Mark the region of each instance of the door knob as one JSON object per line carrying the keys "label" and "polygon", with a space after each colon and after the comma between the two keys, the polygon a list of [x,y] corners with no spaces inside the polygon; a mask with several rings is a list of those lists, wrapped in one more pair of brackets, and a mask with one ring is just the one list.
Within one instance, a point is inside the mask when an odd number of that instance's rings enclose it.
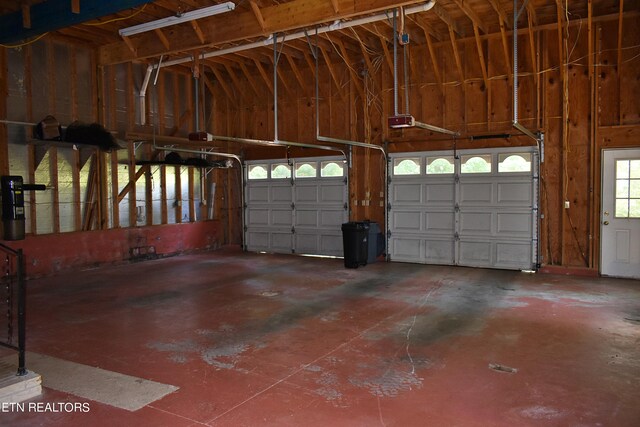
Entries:
{"label": "door knob", "polygon": [[606,225],[604,226],[609,225],[609,221],[604,221],[603,224]]}

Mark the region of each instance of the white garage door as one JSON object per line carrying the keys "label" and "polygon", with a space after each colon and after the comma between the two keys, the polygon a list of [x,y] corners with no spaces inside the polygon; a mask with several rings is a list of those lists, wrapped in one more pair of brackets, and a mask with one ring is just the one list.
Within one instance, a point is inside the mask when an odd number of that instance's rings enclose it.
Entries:
{"label": "white garage door", "polygon": [[538,160],[536,151],[527,147],[514,149],[461,150],[454,152],[395,153],[390,155],[389,220],[389,255],[391,260],[420,263],[515,269],[535,269],[537,262],[537,222]]}
{"label": "white garage door", "polygon": [[348,221],[348,190],[346,165],[341,157],[285,159],[246,162],[245,243],[247,250],[280,253],[292,253],[337,256],[343,256],[341,224]]}

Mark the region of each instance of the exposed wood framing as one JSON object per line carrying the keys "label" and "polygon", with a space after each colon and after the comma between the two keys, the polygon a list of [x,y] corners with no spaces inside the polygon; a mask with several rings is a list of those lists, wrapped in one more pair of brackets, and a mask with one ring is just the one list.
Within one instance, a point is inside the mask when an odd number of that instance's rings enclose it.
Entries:
{"label": "exposed wood framing", "polygon": [[191,26],[198,39],[201,44],[206,44],[206,38],[204,34],[204,33],[196,20],[193,20],[189,22]]}
{"label": "exposed wood framing", "polygon": [[77,14],[81,13],[80,12],[80,0],[71,0],[71,9],[72,13]]}
{"label": "exposed wood framing", "polygon": [[485,34],[489,33],[488,29],[484,22],[470,6],[462,0],[453,0],[456,4],[472,22],[474,26],[479,28]]}
{"label": "exposed wood framing", "polygon": [[249,83],[256,96],[260,97],[261,96],[261,92],[257,83],[254,77],[254,74],[250,72],[246,65],[242,63],[239,64],[239,65],[245,77]]}
{"label": "exposed wood framing", "polygon": [[489,89],[489,83],[487,71],[487,67],[484,54],[484,48],[480,39],[479,35],[478,26],[474,25],[473,27],[475,36],[477,49],[482,73],[483,80],[485,85],[485,88]]}
{"label": "exposed wood framing", "polygon": [[128,202],[129,212],[129,227],[134,227],[137,223],[137,192],[136,190],[137,174],[143,175],[148,165],[142,166],[137,172],[136,170],[135,147],[133,142],[130,142],[127,147],[128,163],[128,171],[130,188],[128,194],[129,198]]}
{"label": "exposed wood framing", "polygon": [[444,91],[442,84],[442,79],[440,70],[440,66],[438,62],[437,56],[430,32],[428,26],[422,17],[418,17],[418,19],[416,19],[416,23],[421,27],[424,33],[430,58],[432,64],[435,77],[438,84],[438,88],[443,95]]}
{"label": "exposed wood framing", "polygon": [[175,223],[182,223],[182,187],[181,170],[181,166],[174,166],[175,174],[175,196],[176,198],[174,202],[175,210]]}
{"label": "exposed wood framing", "polygon": [[250,5],[256,19],[263,33],[263,35],[266,31],[266,26],[265,21],[259,6],[258,5],[255,0],[249,0]]}
{"label": "exposed wood framing", "polygon": [[343,101],[345,101],[345,94],[344,94],[334,65],[325,49],[319,46],[320,53],[321,52],[334,83],[338,91],[337,91]]}
{"label": "exposed wood framing", "polygon": [[265,33],[273,33],[308,27],[337,19],[343,19],[375,12],[379,12],[395,7],[419,3],[420,0],[403,1],[391,0],[370,0],[366,2],[355,2],[351,0],[336,0],[339,12],[335,11],[331,2],[315,2],[311,6],[308,0],[294,0],[284,3],[271,5],[260,9],[264,20],[264,27],[256,26],[256,16],[254,10],[236,10],[235,14],[207,18],[207,26],[201,26],[208,44],[195,43],[190,30],[187,26],[175,26],[172,38],[172,48],[168,51],[148,34],[137,35],[138,52],[134,53],[120,42],[107,45],[100,49],[100,64],[117,63],[175,53],[205,48],[209,45],[219,45],[261,36]]}
{"label": "exposed wood framing", "polygon": [[309,87],[306,83],[301,73],[294,60],[291,56],[287,55],[285,55],[288,62],[298,82],[306,97],[310,97],[309,91],[308,88]]}
{"label": "exposed wood framing", "polygon": [[345,63],[352,78],[352,80],[356,88],[362,99],[364,99],[364,90],[361,82],[357,72],[353,67],[352,62],[342,40],[338,39],[334,42],[338,45],[343,59]]}
{"label": "exposed wood framing", "polygon": [[465,36],[464,32],[454,19],[452,19],[447,11],[437,2],[432,9],[439,18],[452,30],[460,36],[463,37]]}
{"label": "exposed wood framing", "polygon": [[339,10],[339,5],[337,0],[331,0],[331,3],[333,7],[335,13],[338,13],[340,9]]}
{"label": "exposed wood framing", "polygon": [[225,64],[224,66],[227,73],[231,78],[231,79],[237,90],[245,101],[250,101],[247,94],[245,90],[245,85],[241,82],[240,81],[233,70],[230,66]]}
{"label": "exposed wood framing", "polygon": [[227,84],[226,79],[223,78],[222,74],[218,71],[216,67],[211,64],[209,64],[209,68],[211,69],[215,76],[217,81],[223,89],[228,98],[232,104],[235,104],[235,95],[234,95],[232,90],[231,89]]}
{"label": "exposed wood framing", "polygon": [[195,179],[195,172],[193,167],[188,167],[188,186],[189,208],[189,222],[195,222],[196,218],[195,193],[194,191]]}
{"label": "exposed wood framing", "polygon": [[[166,50],[170,50],[171,46],[169,40],[161,29],[157,28],[153,30],[156,35]],[[127,39],[128,41],[128,38],[124,38]],[[196,21],[191,21],[194,22]]]}
{"label": "exposed wood framing", "polygon": [[623,55],[622,51],[623,37],[623,22],[624,0],[619,0],[618,34],[617,41],[617,72],[619,77],[618,80],[618,89],[617,93],[619,94],[618,99],[617,112],[618,110],[618,124],[623,125],[623,111],[621,103],[622,101],[622,83],[621,85],[622,77],[622,73]]}
{"label": "exposed wood framing", "polygon": [[449,26],[449,32],[451,44],[452,49],[455,60],[456,65],[459,75],[460,81],[462,85],[462,89],[465,90],[465,81],[462,63],[457,45],[456,40],[455,32],[451,26]]}

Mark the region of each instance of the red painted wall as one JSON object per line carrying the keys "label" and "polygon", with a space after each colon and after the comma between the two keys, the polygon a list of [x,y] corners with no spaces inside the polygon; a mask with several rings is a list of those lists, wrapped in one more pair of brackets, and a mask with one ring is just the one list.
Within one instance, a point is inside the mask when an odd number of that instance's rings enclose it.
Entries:
{"label": "red painted wall", "polygon": [[204,221],[194,223],[163,225],[105,230],[28,236],[23,241],[1,241],[6,245],[16,249],[24,249],[27,275],[29,278],[51,275],[64,270],[115,263],[141,258],[172,255],[190,251],[219,248],[223,240],[222,229],[218,221]]}

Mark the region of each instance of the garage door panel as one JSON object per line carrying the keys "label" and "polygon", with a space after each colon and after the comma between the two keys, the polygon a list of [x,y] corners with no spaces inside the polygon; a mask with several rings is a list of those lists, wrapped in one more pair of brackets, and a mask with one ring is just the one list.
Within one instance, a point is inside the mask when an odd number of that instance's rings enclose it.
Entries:
{"label": "garage door panel", "polygon": [[425,195],[424,199],[429,206],[440,205],[445,204],[443,205],[452,206],[454,202],[455,192],[455,188],[452,182],[447,183],[435,184],[431,183],[424,185],[425,191]]}
{"label": "garage door panel", "polygon": [[290,226],[292,221],[292,211],[290,207],[289,208],[277,209],[271,209],[271,218],[270,225],[279,227],[283,227]]}
{"label": "garage door panel", "polygon": [[495,243],[496,249],[496,264],[497,266],[509,268],[509,267],[522,268],[522,260],[532,259],[532,247],[530,241],[523,241],[521,242],[499,242]]}
{"label": "garage door panel", "polygon": [[[407,262],[442,263],[479,267],[522,269],[532,268],[536,261],[537,233],[536,154],[532,149],[523,147],[462,150],[458,150],[458,158],[453,152],[391,153],[392,164],[400,164],[400,159],[409,159],[424,166],[414,175],[397,177],[391,172],[389,225],[392,233],[389,241],[391,259],[401,258]],[[530,167],[498,164],[513,154],[520,154],[530,152]],[[421,185],[421,198],[416,195],[417,185]],[[448,165],[439,159],[449,159]],[[465,166],[465,173],[461,172],[463,162]],[[418,218],[422,219],[422,224],[417,224]],[[484,163],[478,162],[476,158],[482,159]],[[465,157],[472,160],[464,161]]]}
{"label": "garage door panel", "polygon": [[318,227],[324,228],[341,229],[341,225],[344,221],[345,213],[345,209],[339,209],[333,210],[323,209],[319,214],[319,222]]}
{"label": "garage door panel", "polygon": [[473,183],[467,182],[460,182],[460,205],[467,204],[480,205],[490,205],[493,201],[493,193],[494,185],[490,182]]}
{"label": "garage door panel", "polygon": [[295,242],[295,247],[296,253],[308,253],[312,254],[320,252],[318,246],[318,241],[319,235],[316,233],[306,233],[303,231],[298,230],[294,236]]}
{"label": "garage door panel", "polygon": [[455,246],[455,241],[452,239],[443,240],[430,238],[425,240],[425,260],[427,263],[453,265]]}
{"label": "garage door panel", "polygon": [[319,203],[318,194],[318,185],[298,184],[296,181],[295,190],[295,204],[312,203]]}
{"label": "garage door panel", "polygon": [[460,217],[459,232],[461,236],[468,235],[474,235],[491,236],[493,233],[493,214],[490,212],[461,212]]}
{"label": "garage door panel", "polygon": [[320,203],[343,203],[344,199],[344,183],[341,181],[339,181],[334,184],[328,184],[322,185],[320,193]]}
{"label": "garage door panel", "polygon": [[497,235],[507,237],[505,236],[522,237],[527,237],[531,236],[532,230],[532,219],[531,212],[506,212],[497,214]]}
{"label": "garage door panel", "polygon": [[417,211],[392,211],[394,227],[393,225],[392,231],[410,232],[410,231],[417,232],[421,232],[421,221],[422,213]]}
{"label": "garage door panel", "polygon": [[270,241],[269,231],[250,231],[246,233],[247,245],[257,250],[267,251],[269,249]]}
{"label": "garage door panel", "polygon": [[249,187],[247,193],[246,198],[248,203],[269,203],[269,188],[266,184],[264,185],[253,185]]}
{"label": "garage door panel", "polygon": [[254,208],[248,210],[248,212],[246,220],[249,226],[265,226],[269,225],[269,209],[265,208],[262,209]]}
{"label": "garage door panel", "polygon": [[492,246],[490,242],[471,241],[465,240],[460,240],[459,245],[459,254],[460,258],[459,265],[482,267],[490,267],[492,263]]}
{"label": "garage door panel", "polygon": [[497,201],[501,204],[514,204],[528,206],[533,206],[532,195],[532,183],[530,182],[509,183],[505,182],[500,182],[498,185],[498,190]]}
{"label": "garage door panel", "polygon": [[441,233],[452,234],[454,231],[454,223],[455,217],[452,212],[439,212],[427,211],[424,215],[425,221],[424,230],[428,233]]}
{"label": "garage door panel", "polygon": [[418,183],[404,184],[406,183],[394,183],[394,190],[392,202],[394,204],[421,203],[422,185]]}
{"label": "garage door panel", "polygon": [[307,227],[312,228],[310,227],[316,228],[318,225],[318,212],[314,210],[310,210],[298,209],[295,214],[295,227]]}
{"label": "garage door panel", "polygon": [[284,230],[281,232],[271,232],[270,235],[271,244],[269,250],[276,252],[291,252],[292,239],[292,235],[290,230]]}
{"label": "garage door panel", "polygon": [[342,256],[343,252],[343,241],[341,232],[339,233],[331,234],[327,233],[320,235],[320,252],[323,254],[337,256]]}
{"label": "garage door panel", "polygon": [[289,184],[285,186],[277,186],[271,187],[271,194],[270,203],[292,203],[292,198],[291,185]]}

